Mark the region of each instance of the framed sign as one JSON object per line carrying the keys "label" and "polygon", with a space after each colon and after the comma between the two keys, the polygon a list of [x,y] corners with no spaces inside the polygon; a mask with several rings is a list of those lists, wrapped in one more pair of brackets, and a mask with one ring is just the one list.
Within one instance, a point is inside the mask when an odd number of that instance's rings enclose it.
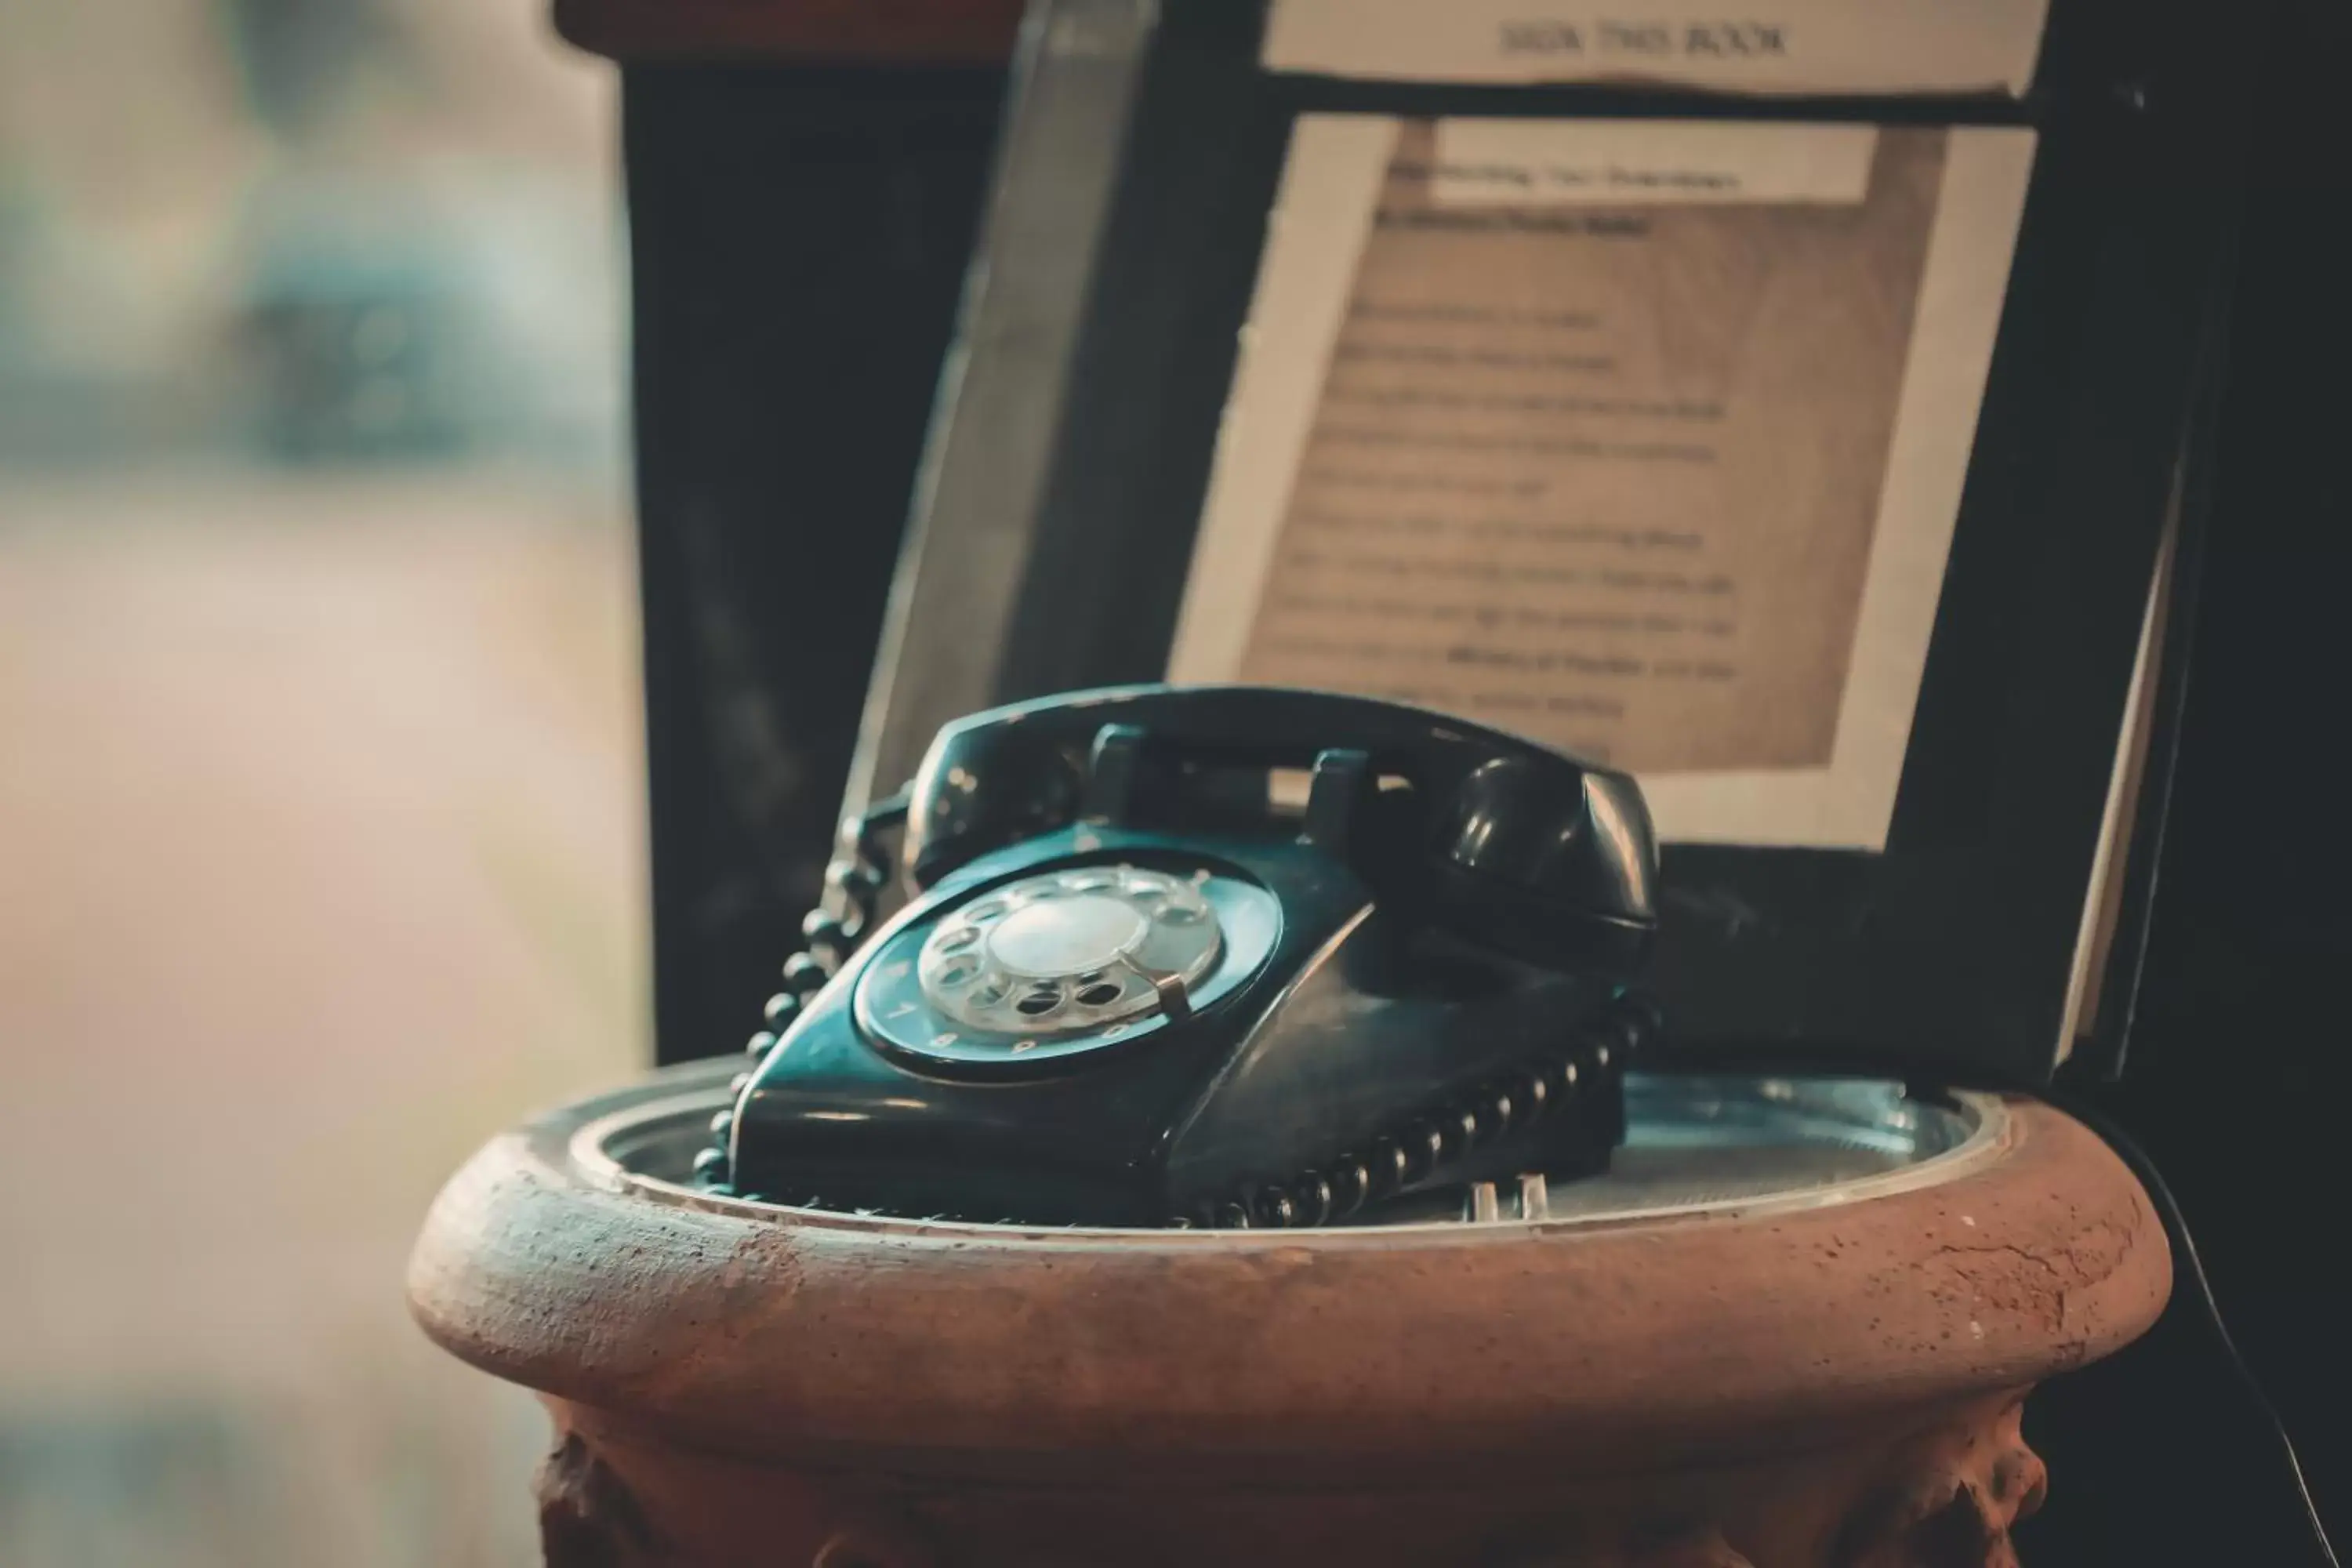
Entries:
{"label": "framed sign", "polygon": [[1690,121],[1436,120],[1309,114],[1294,128],[1171,657],[1172,680],[1250,680],[1358,691],[1459,713],[1637,772],[1666,840],[1876,849],[1885,841],[2033,155],[2030,129]]}

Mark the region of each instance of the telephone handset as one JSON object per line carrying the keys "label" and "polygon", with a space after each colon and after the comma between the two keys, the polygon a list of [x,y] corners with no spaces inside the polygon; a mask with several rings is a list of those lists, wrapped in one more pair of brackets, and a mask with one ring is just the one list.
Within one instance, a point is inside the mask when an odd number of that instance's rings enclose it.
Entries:
{"label": "telephone handset", "polygon": [[[1413,1189],[1536,1169],[1560,1175],[1602,1167],[1622,1131],[1621,1073],[1652,1020],[1626,990],[1654,932],[1654,847],[1638,787],[1626,776],[1459,720],[1372,700],[1276,689],[1150,687],[1104,689],[1000,708],[948,726],[933,742],[908,795],[899,865],[911,900],[856,949],[855,910],[812,917],[813,952],[791,963],[759,1055],[697,1172],[712,1187],[774,1201],[907,1215],[1044,1224],[1328,1224]],[[1284,783],[1304,784],[1297,805],[1277,803]]]}

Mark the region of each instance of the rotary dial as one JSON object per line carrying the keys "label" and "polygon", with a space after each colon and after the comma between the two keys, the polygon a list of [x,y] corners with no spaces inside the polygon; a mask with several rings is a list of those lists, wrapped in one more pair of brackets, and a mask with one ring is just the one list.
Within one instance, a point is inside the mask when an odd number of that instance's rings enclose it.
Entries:
{"label": "rotary dial", "polygon": [[1125,865],[1041,873],[1002,887],[942,918],[921,948],[917,970],[924,997],[940,1015],[973,1029],[1037,1037],[1099,1031],[1161,1010],[1181,1016],[1189,992],[1215,964],[1222,941],[1215,911],[1202,891],[1205,870],[1190,879]]}

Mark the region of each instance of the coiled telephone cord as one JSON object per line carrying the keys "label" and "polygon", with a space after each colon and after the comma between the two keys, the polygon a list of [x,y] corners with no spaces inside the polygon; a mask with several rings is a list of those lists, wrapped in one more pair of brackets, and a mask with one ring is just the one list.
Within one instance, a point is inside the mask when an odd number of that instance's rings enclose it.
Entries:
{"label": "coiled telephone cord", "polygon": [[[888,870],[881,837],[904,824],[909,807],[903,791],[843,820],[835,855],[824,870],[823,897],[801,923],[804,947],[786,959],[782,966],[783,988],[770,997],[763,1006],[763,1027],[750,1037],[745,1050],[755,1064],[764,1059],[796,1016],[805,998],[826,984],[873,928]],[[710,1121],[711,1144],[698,1152],[693,1163],[693,1182],[699,1189],[719,1196],[739,1196],[730,1182],[730,1153],[734,1103],[751,1079],[749,1072],[738,1075],[730,1084],[730,1103]]]}
{"label": "coiled telephone cord", "polygon": [[1646,999],[1628,994],[1560,1053],[1535,1058],[1466,1091],[1457,1090],[1404,1118],[1392,1132],[1371,1140],[1360,1156],[1351,1152],[1283,1181],[1260,1184],[1168,1222],[1175,1228],[1285,1228],[1321,1226],[1350,1218],[1364,1207],[1425,1181],[1504,1138],[1563,1116],[1600,1114],[1611,1120],[1591,1142],[1596,1150],[1614,1147],[1623,1135],[1622,1074],[1658,1027],[1657,1013]]}

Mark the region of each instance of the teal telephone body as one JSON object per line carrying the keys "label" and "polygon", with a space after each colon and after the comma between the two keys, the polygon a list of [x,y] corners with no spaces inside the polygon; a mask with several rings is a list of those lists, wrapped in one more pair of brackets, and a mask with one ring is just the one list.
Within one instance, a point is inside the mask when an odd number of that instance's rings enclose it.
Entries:
{"label": "teal telephone body", "polygon": [[1266,687],[1101,689],[995,709],[948,726],[936,739],[908,794],[898,865],[911,900],[871,933],[820,916],[816,958],[796,957],[770,1016],[782,1027],[714,1129],[721,1140],[697,1168],[707,1184],[743,1197],[929,1217],[1060,1225],[1283,1226],[1336,1223],[1415,1190],[1538,1169],[1557,1176],[1601,1168],[1622,1134],[1622,1072],[1657,1021],[1630,988],[1654,932],[1655,846],[1639,790],[1629,776],[1444,715],[1367,699]]}

